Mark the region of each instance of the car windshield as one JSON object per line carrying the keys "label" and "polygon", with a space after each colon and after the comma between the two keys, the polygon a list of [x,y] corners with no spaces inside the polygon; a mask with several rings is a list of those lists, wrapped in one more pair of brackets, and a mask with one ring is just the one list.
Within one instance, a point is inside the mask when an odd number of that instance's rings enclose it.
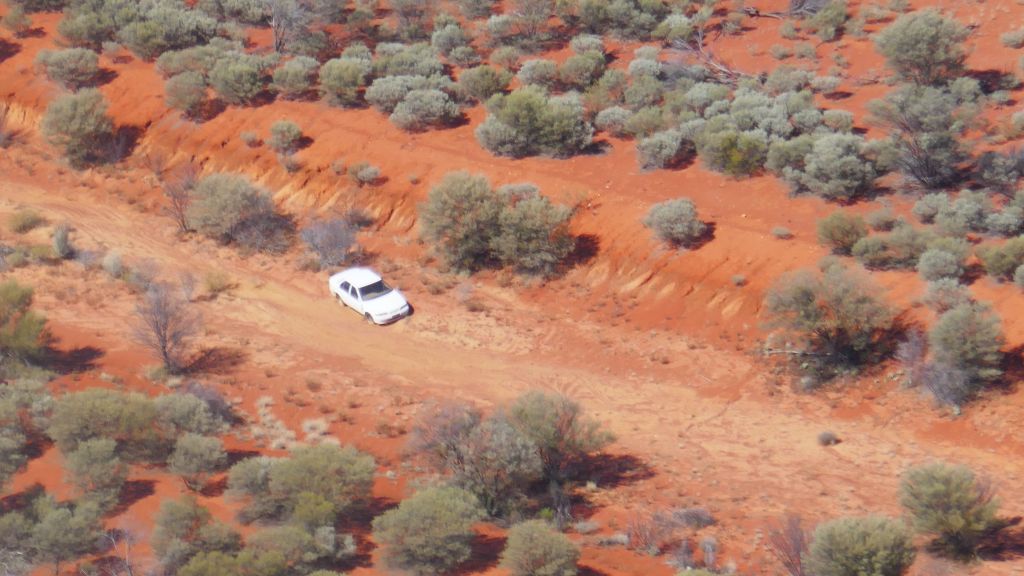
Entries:
{"label": "car windshield", "polygon": [[363,300],[365,301],[374,299],[389,293],[392,289],[381,280],[380,280],[369,285],[362,287],[359,291]]}

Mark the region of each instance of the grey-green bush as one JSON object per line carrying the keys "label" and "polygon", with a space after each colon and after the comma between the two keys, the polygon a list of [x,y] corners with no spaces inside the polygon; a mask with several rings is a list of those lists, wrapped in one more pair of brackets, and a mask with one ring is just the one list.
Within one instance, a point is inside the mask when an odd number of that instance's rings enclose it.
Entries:
{"label": "grey-green bush", "polygon": [[917,264],[917,269],[922,278],[928,281],[933,281],[945,278],[951,278],[956,279],[963,275],[964,271],[963,261],[957,255],[947,251],[935,248],[932,248],[927,250],[921,255]]}
{"label": "grey-green bush", "polygon": [[595,128],[617,137],[621,137],[627,134],[626,126],[633,113],[628,109],[618,106],[613,106],[602,110],[595,116],[594,122]]}
{"label": "grey-green bush", "polygon": [[272,87],[283,98],[289,100],[299,99],[309,94],[312,89],[318,73],[319,65],[315,59],[305,56],[298,56],[293,58],[274,71],[272,78]]}
{"label": "grey-green bush", "polygon": [[558,80],[558,72],[557,65],[554,61],[539,59],[531,59],[523,62],[516,76],[519,81],[522,85],[535,85],[547,88],[553,88]]}
{"label": "grey-green bush", "polygon": [[945,16],[935,9],[928,9],[900,16],[897,20],[876,35],[875,40],[876,47],[886,59],[888,66],[903,79],[922,85],[937,84],[956,77],[962,72],[966,55],[963,44],[969,33],[968,29],[954,19]]}
{"label": "grey-green bush", "polygon": [[168,461],[168,468],[171,473],[181,476],[186,485],[191,489],[198,491],[204,489],[211,475],[223,468],[227,461],[227,456],[220,438],[199,435],[189,432],[179,437],[176,442],[174,450]]}
{"label": "grey-green bush", "polygon": [[75,450],[66,456],[66,466],[69,479],[88,501],[94,502],[104,509],[108,508],[117,502],[119,495],[128,475],[128,468],[116,454],[117,442],[108,438],[94,438],[78,444]]}
{"label": "grey-green bush", "polygon": [[45,112],[42,123],[42,131],[50,143],[60,148],[73,166],[83,167],[109,158],[109,146],[114,134],[113,122],[107,114],[108,103],[104,96],[96,89],[86,89],[77,93],[60,96],[50,103]]}
{"label": "grey-green bush", "polygon": [[559,481],[575,478],[586,458],[603,449],[614,440],[614,436],[602,428],[599,422],[586,416],[584,409],[579,403],[561,394],[535,391],[522,394],[508,409],[508,417],[511,424],[535,444],[537,448],[545,478],[549,480]]}
{"label": "grey-green bush", "polygon": [[876,361],[887,353],[891,344],[890,333],[894,326],[894,311],[885,303],[881,289],[862,276],[856,275],[840,266],[831,266],[819,274],[804,270],[784,275],[771,287],[766,297],[766,307],[772,319],[772,324],[783,329],[804,341],[807,351],[812,352],[829,367],[858,366]]}
{"label": "grey-green bush", "polygon": [[365,61],[352,58],[336,58],[326,62],[320,67],[319,78],[321,95],[330,103],[334,105],[355,105],[358,101],[358,91],[365,83],[369,70],[369,64]]}
{"label": "grey-green bush", "polygon": [[542,154],[558,157],[565,157],[578,153],[592,143],[593,127],[585,120],[582,104],[549,99],[541,88],[526,87],[513,91],[510,95],[496,94],[487,102],[488,118],[474,131],[480,144],[496,155],[503,156],[521,157]]}
{"label": "grey-green bush", "polygon": [[804,159],[804,169],[800,172],[794,172],[791,179],[799,188],[821,196],[829,200],[847,202],[870,191],[879,173],[873,164],[864,154],[865,143],[862,137],[851,134],[836,134],[824,135],[815,140],[810,151]]}
{"label": "grey-green bush", "polygon": [[858,215],[852,215],[844,211],[837,211],[818,221],[817,226],[817,235],[820,243],[830,247],[833,253],[843,255],[850,255],[854,245],[868,234],[867,226],[862,217]]}
{"label": "grey-green bush", "polygon": [[843,518],[823,523],[816,528],[806,561],[809,568],[818,576],[903,576],[912,564],[916,554],[910,533],[899,520],[876,516],[858,518]]}
{"label": "grey-green bush", "polygon": [[959,558],[972,557],[983,537],[1000,524],[997,518],[998,503],[988,485],[977,478],[969,468],[939,462],[916,467],[908,471],[901,482],[901,503],[910,515],[917,531],[934,537],[940,549]]}
{"label": "grey-green bush", "polygon": [[1006,280],[1011,278],[1017,268],[1024,263],[1024,236],[1019,236],[1008,240],[1000,246],[989,245],[980,247],[977,252],[978,256],[981,261],[986,273],[998,279]]}
{"label": "grey-green bush", "polygon": [[969,291],[958,280],[951,278],[942,278],[928,283],[925,295],[922,300],[928,307],[941,314],[949,310],[972,301]]}
{"label": "grey-green bush", "polygon": [[373,520],[373,539],[382,545],[385,561],[392,567],[419,575],[424,575],[450,572],[468,560],[472,552],[471,543],[475,536],[472,526],[485,516],[474,495],[464,490],[453,487],[436,487],[422,490]]}
{"label": "grey-green bush", "polygon": [[930,233],[918,230],[908,225],[896,226],[891,233],[873,235],[861,239],[852,247],[851,254],[866,267],[873,269],[906,269],[913,268],[934,239]]}
{"label": "grey-green bush", "polygon": [[223,101],[229,104],[244,105],[253,102],[256,98],[265,88],[266,80],[265,76],[266,70],[265,63],[257,56],[236,53],[224,57],[218,60],[209,73],[209,84]]}
{"label": "grey-green bush", "polygon": [[461,115],[459,108],[446,93],[435,89],[421,89],[410,91],[389,116],[389,120],[401,129],[412,132],[422,131],[431,126],[438,127],[448,125],[456,121]]}
{"label": "grey-green bush", "polygon": [[645,226],[653,230],[659,239],[672,245],[685,247],[699,241],[704,235],[707,230],[707,225],[700,220],[695,205],[692,200],[685,198],[680,198],[656,204],[652,206],[643,222]]}
{"label": "grey-green bush", "polygon": [[208,509],[200,505],[191,494],[177,500],[166,499],[162,502],[155,519],[155,526],[151,542],[154,552],[165,570],[174,570],[186,564],[193,557],[204,552],[234,553],[241,548],[241,537],[226,525],[213,520]]}
{"label": "grey-green bush", "polygon": [[640,166],[645,169],[672,167],[680,161],[685,152],[682,135],[678,130],[668,130],[654,133],[650,136],[639,141],[636,146],[636,150]]}
{"label": "grey-green bush", "polygon": [[182,111],[187,117],[196,118],[200,116],[207,99],[207,87],[204,77],[199,72],[187,71],[171,77],[165,83],[165,100],[168,106]]}
{"label": "grey-green bush", "polygon": [[988,305],[977,303],[970,303],[958,306],[944,313],[934,325],[929,333],[929,345],[937,363],[963,371],[969,379],[975,390],[1002,377],[1002,367],[1003,355],[1001,348],[1004,342],[1000,319]]}
{"label": "grey-green bush", "polygon": [[484,102],[495,94],[505,91],[512,77],[510,72],[487,65],[467,69],[460,73],[458,80],[458,85],[466,95],[478,101]]}
{"label": "grey-green bush", "polygon": [[80,48],[70,48],[56,51],[43,50],[38,53],[35,59],[35,64],[42,69],[48,78],[73,91],[89,85],[94,82],[99,72],[98,63],[98,55],[91,50]]}
{"label": "grey-green bush", "polygon": [[187,210],[187,219],[191,228],[205,235],[227,242],[231,242],[248,222],[274,212],[274,207],[268,192],[252,184],[245,177],[231,174],[215,173],[201,179],[192,192],[192,199]]}
{"label": "grey-green bush", "polygon": [[544,520],[532,520],[517,524],[510,529],[504,550],[501,556],[501,567],[508,569],[513,576],[575,576],[577,572],[577,563],[580,555],[578,547],[564,535],[556,531]]}
{"label": "grey-green bush", "polygon": [[295,152],[303,136],[301,128],[294,122],[287,120],[280,120],[271,125],[269,132],[270,136],[267,143],[277,154],[287,155]]}

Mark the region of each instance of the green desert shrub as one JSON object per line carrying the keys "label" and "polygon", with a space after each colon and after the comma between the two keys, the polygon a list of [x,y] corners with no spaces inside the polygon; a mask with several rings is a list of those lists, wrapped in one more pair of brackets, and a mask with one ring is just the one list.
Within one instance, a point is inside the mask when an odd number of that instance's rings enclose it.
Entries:
{"label": "green desert shrub", "polygon": [[1000,319],[988,305],[977,303],[968,303],[956,307],[942,314],[929,333],[929,344],[936,362],[943,366],[962,371],[968,377],[968,382],[975,390],[986,384],[1001,378],[1003,355],[1001,348],[1004,343]]}
{"label": "green desert shrub", "polygon": [[294,153],[298,147],[303,137],[302,129],[294,122],[287,120],[280,120],[271,125],[269,132],[270,136],[267,143],[277,154],[288,155]]}
{"label": "green desert shrub", "polygon": [[207,484],[211,475],[223,468],[227,461],[227,455],[224,449],[223,443],[219,438],[200,435],[190,432],[178,437],[175,447],[168,461],[168,470],[172,473],[180,476],[188,487],[193,490],[202,490]]}
{"label": "green desert shrub", "polygon": [[210,85],[221,99],[228,104],[245,105],[252,103],[264,90],[266,86],[266,64],[261,58],[251,55],[234,53],[223,57],[218,60],[210,71],[208,80]]}
{"label": "green desert shrub", "polygon": [[983,538],[1001,525],[997,515],[999,505],[990,487],[965,466],[957,466],[939,462],[915,467],[908,471],[901,482],[901,503],[910,515],[916,531],[935,537],[935,544],[945,552],[961,558],[973,556]]}
{"label": "green desert shrub", "polygon": [[280,67],[275,70],[272,76],[272,87],[283,99],[294,100],[302,98],[311,92],[317,77],[319,65],[315,59],[307,56],[296,56],[286,62]]}
{"label": "green desert shrub", "polygon": [[839,266],[831,266],[819,274],[804,270],[783,275],[770,289],[766,298],[766,306],[774,324],[803,341],[806,351],[812,353],[811,360],[818,360],[830,368],[856,367],[877,361],[889,351],[895,316],[891,308],[885,303],[881,290],[866,279]]}
{"label": "green desert shrub", "polygon": [[571,252],[574,242],[567,228],[572,210],[551,204],[548,199],[533,192],[525,195],[508,194],[493,190],[486,178],[462,172],[450,173],[433,189],[420,209],[424,237],[437,245],[450,265],[459,269],[473,271],[496,263],[514,267],[525,273],[540,274],[550,273]]}
{"label": "green desert shrub", "polygon": [[478,101],[484,102],[494,95],[505,91],[512,77],[511,73],[506,70],[487,65],[483,65],[465,70],[458,75],[458,86],[466,95]]}
{"label": "green desert shrub", "polygon": [[595,116],[594,121],[595,128],[616,137],[622,137],[627,135],[627,131],[626,126],[633,114],[630,110],[619,106],[611,106],[611,107],[603,109]]}
{"label": "green desert shrub", "polygon": [[244,49],[241,43],[221,38],[214,38],[209,44],[165,52],[156,61],[156,69],[166,78],[185,72],[197,72],[207,77],[217,62],[221,59],[235,53],[242,53]]}
{"label": "green desert shrub", "polygon": [[689,199],[683,198],[663,202],[652,206],[644,220],[644,225],[652,230],[661,241],[666,242],[674,246],[688,246],[700,240],[707,230],[707,225],[700,220],[694,203]]}
{"label": "green desert shrub", "polygon": [[805,190],[830,200],[847,202],[870,191],[879,174],[873,163],[865,155],[866,145],[864,139],[857,135],[836,133],[823,136],[814,140],[811,150],[803,159],[804,165],[803,170],[793,172],[789,180],[801,190]]}
{"label": "green desert shrub", "polygon": [[[163,501],[155,517],[155,526],[151,542],[154,553],[165,570],[173,571],[189,563],[192,558],[207,553],[216,553],[228,558],[240,549],[242,544],[240,535],[224,524],[214,520],[208,509],[199,504],[193,496],[189,495],[177,500],[168,499]],[[186,574],[183,569],[179,574]],[[219,568],[224,569],[223,563]]]}
{"label": "green desert shrub", "polygon": [[994,210],[987,194],[982,191],[975,191],[963,190],[957,195],[956,199],[941,206],[934,220],[935,224],[943,234],[954,236],[963,236],[970,232],[981,232],[985,230],[988,217],[992,214]]}
{"label": "green desert shrub", "polygon": [[349,446],[339,447],[328,443],[313,446],[296,448],[288,458],[275,459],[260,457],[243,460],[231,468],[228,478],[228,486],[233,493],[246,498],[246,508],[242,516],[247,519],[291,518],[307,494],[314,496],[335,515],[339,514],[364,501],[369,497],[376,465],[372,457]]}
{"label": "green desert shrub", "polygon": [[575,478],[587,458],[600,451],[614,440],[614,436],[602,428],[599,422],[587,416],[583,407],[577,402],[561,394],[536,391],[521,395],[508,409],[509,422],[537,446],[545,479],[557,481]]}
{"label": "green desert shrub", "polygon": [[896,226],[891,233],[873,235],[861,239],[852,247],[851,254],[866,267],[872,269],[911,269],[916,266],[921,256],[935,239],[929,232],[918,230],[908,225]]}
{"label": "green desert shrub", "polygon": [[945,278],[951,278],[955,279],[961,277],[964,272],[964,264],[962,259],[958,255],[945,250],[934,248],[930,248],[923,253],[919,259],[917,265],[917,269],[922,278],[928,281],[933,281]]}
{"label": "green desert shrub", "polygon": [[444,91],[433,89],[419,89],[410,91],[396,107],[389,117],[390,121],[403,130],[414,132],[422,131],[431,126],[439,127],[451,124],[461,117],[461,112],[457,104]]}
{"label": "green desert shrub", "polygon": [[334,105],[348,106],[356,104],[358,100],[359,89],[365,85],[370,66],[368,62],[359,59],[342,57],[330,60],[324,63],[320,68],[319,77],[321,95],[330,103]]}
{"label": "green desert shrub", "polygon": [[31,287],[23,286],[13,279],[0,282],[0,358],[5,358],[0,364],[0,377],[5,372],[7,360],[34,361],[42,357],[46,344],[46,322],[44,317],[32,310],[33,292]]}
{"label": "green desert shrub", "polygon": [[838,34],[843,28],[848,18],[847,9],[847,3],[843,0],[832,0],[826,4],[804,22],[803,28],[816,34],[822,40],[826,42],[834,40]]}
{"label": "green desert shrub", "polygon": [[913,214],[923,223],[927,224],[933,223],[938,214],[947,207],[949,203],[949,199],[946,193],[939,192],[927,194],[921,197],[914,205],[912,209]]}
{"label": "green desert shrub", "polygon": [[668,168],[677,165],[682,159],[686,151],[681,133],[677,130],[668,130],[654,133],[638,142],[636,146],[636,150],[640,166],[645,169]]}
{"label": "green desert shrub", "polygon": [[382,112],[390,114],[406,97],[412,90],[450,90],[452,85],[450,79],[440,76],[425,77],[421,76],[404,75],[400,76],[389,76],[375,79],[365,92],[364,97],[366,101]]}
{"label": "green desert shrub", "polygon": [[501,557],[501,566],[509,570],[512,576],[575,576],[577,572],[577,564],[580,554],[577,546],[564,535],[556,531],[544,520],[532,520],[515,525],[510,529],[506,545]]}
{"label": "green desert shrub", "polygon": [[82,167],[102,161],[110,157],[109,150],[114,134],[113,122],[107,114],[108,103],[105,97],[96,89],[86,89],[77,93],[61,96],[51,102],[47,108],[42,121],[42,131],[50,143],[60,148],[73,166]]}
{"label": "green desert shrub", "polygon": [[1010,279],[1018,267],[1024,264],[1024,235],[1009,239],[1000,246],[989,245],[980,247],[977,253],[987,274],[1002,280]]}
{"label": "green desert shrub", "polygon": [[558,70],[557,65],[554,61],[539,59],[531,59],[523,62],[515,76],[522,85],[534,85],[549,89],[554,87],[558,81]]}
{"label": "green desert shrub", "polygon": [[736,177],[750,176],[760,171],[766,160],[768,149],[768,142],[763,132],[753,131],[740,131],[727,129],[718,131],[703,133],[696,141],[698,155],[711,169]]}
{"label": "green desert shrub", "polygon": [[605,71],[605,58],[602,53],[593,51],[571,56],[562,63],[557,72],[560,84],[570,89],[585,90],[597,81]]}
{"label": "green desert shrub", "polygon": [[63,50],[53,51],[45,50],[38,53],[35,59],[35,64],[42,69],[49,79],[60,84],[64,87],[73,91],[92,84],[96,79],[99,73],[98,56],[94,51],[82,48],[69,48]]}
{"label": "green desert shrub", "polygon": [[922,300],[928,307],[941,314],[949,310],[972,301],[970,294],[964,285],[954,278],[941,278],[928,283],[925,295]]}
{"label": "green desert shrub", "polygon": [[910,532],[900,521],[878,516],[843,518],[820,524],[815,530],[806,563],[814,574],[821,576],[901,576],[907,572],[914,560],[916,553]]}
{"label": "green desert shrub", "polygon": [[577,102],[549,98],[542,89],[528,86],[514,91],[510,94],[495,94],[487,103],[488,117],[475,131],[477,139],[486,149],[499,156],[523,157],[542,154],[559,157],[570,156],[580,152],[592,143],[593,128],[585,119],[582,105]]}
{"label": "green desert shrub", "polygon": [[216,173],[205,177],[197,183],[192,192],[192,198],[187,210],[187,218],[191,228],[211,237],[227,242],[233,241],[245,226],[261,217],[274,212],[274,207],[268,192],[254,185],[242,176],[220,173]]}
{"label": "green desert shrub", "polygon": [[48,427],[47,432],[63,453],[70,454],[77,450],[82,443],[95,439],[110,439],[116,441],[118,455],[129,461],[148,460],[163,460],[169,448],[156,424],[157,412],[154,403],[148,397],[135,393],[125,393],[104,389],[94,388],[60,397],[55,403]]}
{"label": "green desert shrub", "polygon": [[198,72],[186,71],[173,76],[165,82],[165,100],[168,106],[182,111],[186,116],[194,118],[199,117],[207,99],[207,86],[203,75]]}
{"label": "green desert shrub", "polygon": [[[190,9],[182,1],[162,1],[139,3],[138,17],[126,23],[117,23],[118,17],[123,17],[126,12],[122,10],[119,14],[113,15],[112,21],[117,28],[116,39],[141,58],[147,60],[151,60],[168,50],[181,49],[203,44],[216,35],[218,24],[215,19],[199,11]],[[109,3],[116,10],[119,5],[113,1]],[[86,17],[86,13],[83,9],[82,18]]]}
{"label": "green desert shrub", "polygon": [[373,520],[373,538],[382,545],[385,561],[392,567],[419,575],[426,575],[450,572],[467,561],[472,553],[471,544],[475,536],[473,525],[484,517],[484,512],[474,496],[465,490],[453,487],[436,487],[422,490]]}
{"label": "green desert shrub", "polygon": [[963,44],[969,33],[968,29],[953,18],[945,16],[935,9],[928,9],[900,16],[897,20],[876,35],[875,40],[876,47],[886,59],[888,66],[902,79],[922,85],[938,84],[957,77],[963,71],[966,54]]}
{"label": "green desert shrub", "polygon": [[95,438],[79,443],[74,451],[66,455],[66,467],[69,479],[88,501],[97,503],[101,508],[108,508],[117,502],[119,495],[128,475],[128,468],[116,454],[117,442],[108,438]]}
{"label": "green desert shrub", "polygon": [[844,211],[837,211],[818,221],[817,226],[817,233],[819,242],[830,247],[833,253],[843,255],[849,255],[857,242],[866,237],[868,233],[867,227],[862,217],[858,215],[852,215]]}

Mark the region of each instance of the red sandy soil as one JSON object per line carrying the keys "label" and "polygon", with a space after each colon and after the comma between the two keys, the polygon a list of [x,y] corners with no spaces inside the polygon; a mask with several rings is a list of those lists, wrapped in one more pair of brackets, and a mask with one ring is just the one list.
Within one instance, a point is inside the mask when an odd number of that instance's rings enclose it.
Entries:
{"label": "red sandy soil", "polygon": [[[373,110],[338,110],[319,103],[279,102],[255,108],[230,108],[202,125],[185,121],[163,105],[163,83],[150,63],[102,61],[117,76],[102,88],[118,123],[146,127],[127,169],[68,170],[35,133],[42,111],[59,90],[32,70],[36,52],[54,46],[56,16],[36,16],[45,34],[16,41],[21,50],[0,63],[0,98],[12,104],[13,119],[24,131],[19,143],[0,154],[0,218],[24,206],[74,225],[73,240],[82,249],[117,249],[130,264],[152,259],[167,279],[224,269],[238,284],[231,292],[198,303],[207,321],[202,344],[239,354],[242,362],[203,376],[252,416],[259,396],[274,398],[273,412],[300,435],[301,420],[328,415],[332,434],[377,456],[381,474],[374,494],[397,501],[423,473],[403,452],[405,437],[381,437],[381,423],[407,428],[427,402],[458,398],[492,408],[534,388],[568,393],[618,435],[611,457],[636,456],[650,472],[600,473],[589,499],[603,535],[623,530],[631,516],[671,506],[706,506],[719,523],[700,532],[721,541],[720,562],[750,573],[779,573],[764,544],[768,529],[784,512],[800,513],[811,523],[838,516],[877,513],[899,515],[898,478],[910,466],[938,458],[967,464],[993,478],[1010,517],[1024,511],[1024,498],[1013,489],[1022,474],[1020,428],[1024,398],[1015,386],[991,393],[952,421],[919,391],[901,389],[894,368],[811,395],[798,394],[754,351],[765,334],[760,306],[767,286],[784,271],[812,265],[826,252],[814,239],[814,222],[836,208],[814,198],[790,198],[781,182],[768,176],[735,182],[695,164],[681,171],[639,172],[630,142],[611,139],[608,154],[567,160],[495,158],[478,146],[471,132],[484,116],[478,107],[465,126],[410,137]],[[169,218],[160,215],[158,182],[145,167],[147,157],[163,156],[171,166],[194,159],[207,169],[243,172],[276,192],[280,205],[301,217],[359,206],[376,215],[380,224],[363,238],[381,270],[411,297],[417,314],[389,328],[370,327],[326,297],[325,275],[297,270],[296,258],[240,257],[232,250],[198,238],[179,239]],[[582,205],[574,231],[595,238],[599,253],[561,278],[541,285],[505,282],[496,273],[456,279],[438,273],[417,241],[416,205],[446,172],[462,169],[488,174],[495,184],[530,181],[559,201]],[[127,389],[158,391],[141,375],[152,362],[130,338],[135,295],[101,272],[66,263],[18,270],[12,275],[36,287],[37,305],[48,316],[64,350],[93,346],[103,355],[54,383],[54,392],[121,381]],[[715,223],[715,239],[696,251],[676,252],[661,248],[638,223],[651,204],[682,195],[693,198],[704,218]],[[999,45],[998,35],[1020,23],[1021,6],[1007,2],[942,4],[963,21],[979,25],[971,38],[973,68],[1012,70],[1019,53]],[[865,103],[891,89],[883,84],[856,85],[855,79],[883,73],[883,64],[867,38],[846,37],[818,47],[822,71],[831,67],[830,52],[841,51],[853,63],[842,89],[854,94],[843,100],[822,100],[822,106],[850,109],[865,126]],[[715,53],[742,70],[756,72],[777,66],[766,50],[781,40],[774,19],[761,18],[740,36],[721,38]],[[267,148],[248,149],[237,136],[248,129],[265,136],[270,124],[284,117],[298,122],[314,144],[297,154],[305,168],[288,175]],[[592,545],[594,536],[583,536],[583,565],[608,576],[673,573],[661,560]],[[1010,348],[1024,343],[1020,290],[982,278],[971,289],[1001,312]],[[152,489],[110,522],[147,522],[162,500],[183,492],[180,481],[154,470],[138,470],[132,480],[152,482]],[[911,272],[872,275],[915,320],[930,320],[915,302],[924,286]],[[60,495],[71,495],[61,480],[59,453],[51,449],[15,481],[14,491],[38,482]],[[378,164],[389,182],[356,191],[329,169],[337,159]],[[1003,574],[1024,570],[1020,557],[968,567],[973,574]],[[221,495],[201,498],[220,518],[229,519],[233,505]],[[817,446],[816,435],[831,429],[844,441],[833,448]],[[776,240],[768,232],[780,224],[794,231],[794,240]],[[912,200],[894,195],[889,201],[903,214]],[[350,572],[354,575],[381,574],[369,563]],[[1009,108],[991,111],[992,123],[1005,122]],[[470,298],[485,310],[473,313],[463,304]],[[748,280],[741,288],[730,281],[738,273]],[[879,204],[864,203],[852,209],[868,212]]]}

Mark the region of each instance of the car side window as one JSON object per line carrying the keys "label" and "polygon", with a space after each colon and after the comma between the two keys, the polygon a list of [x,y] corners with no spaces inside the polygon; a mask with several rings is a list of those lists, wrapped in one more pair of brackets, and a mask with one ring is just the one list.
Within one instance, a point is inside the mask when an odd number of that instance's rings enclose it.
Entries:
{"label": "car side window", "polygon": [[354,299],[359,300],[359,296],[357,291],[354,286],[349,286],[348,290],[350,295],[351,295]]}
{"label": "car side window", "polygon": [[340,283],[339,287],[341,290],[348,291],[350,287],[350,284],[346,281],[344,281]]}

